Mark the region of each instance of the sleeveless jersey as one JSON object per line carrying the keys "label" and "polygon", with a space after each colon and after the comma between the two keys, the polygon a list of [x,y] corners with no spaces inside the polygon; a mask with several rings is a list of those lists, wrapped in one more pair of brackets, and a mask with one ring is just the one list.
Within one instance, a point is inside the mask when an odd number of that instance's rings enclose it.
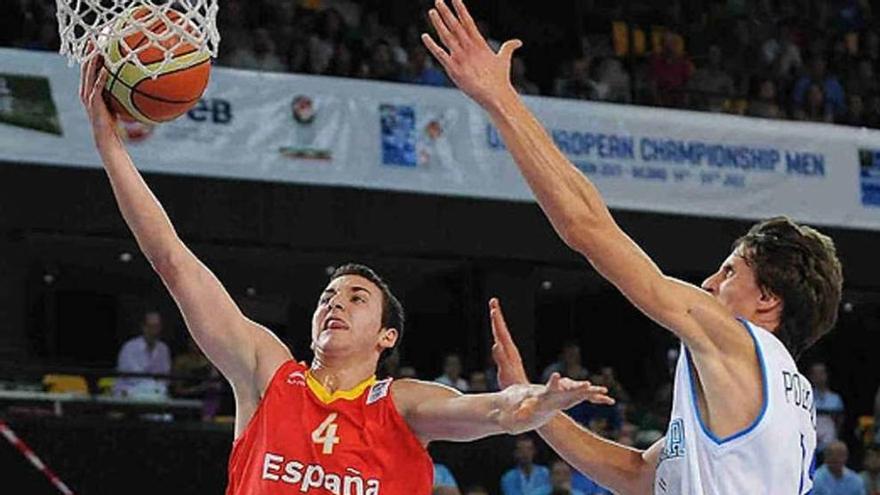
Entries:
{"label": "sleeveless jersey", "polygon": [[277,370],[246,429],[234,443],[229,462],[229,482],[226,495],[332,494],[337,495],[429,495],[432,489],[433,464],[425,449],[398,412],[391,397],[391,380],[367,380],[352,390],[330,394],[310,375],[306,366],[289,360]]}
{"label": "sleeveless jersey", "polygon": [[811,384],[799,372],[789,352],[773,334],[744,320],[740,320],[753,339],[760,364],[763,383],[763,404],[759,415],[749,427],[725,438],[719,438],[704,425],[697,406],[697,390],[693,383],[697,376],[688,350],[684,345],[676,367],[671,417],[654,482],[654,495],[709,495],[776,494],[801,495],[808,493],[812,487],[813,462],[816,443],[815,414]]}

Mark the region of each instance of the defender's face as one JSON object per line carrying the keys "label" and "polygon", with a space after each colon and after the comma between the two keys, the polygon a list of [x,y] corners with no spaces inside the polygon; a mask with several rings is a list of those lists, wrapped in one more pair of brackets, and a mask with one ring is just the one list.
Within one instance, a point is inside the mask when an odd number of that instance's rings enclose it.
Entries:
{"label": "defender's face", "polygon": [[737,316],[751,319],[757,310],[757,306],[762,296],[762,291],[758,285],[754,271],[746,262],[739,247],[722,264],[718,271],[709,277],[702,283],[701,287],[712,295],[720,302]]}
{"label": "defender's face", "polygon": [[322,293],[312,319],[312,344],[314,349],[326,355],[357,352],[369,352],[386,347],[391,347],[396,339],[396,332],[390,340],[386,334],[387,330],[382,328],[383,294],[378,286],[367,279],[356,275],[346,275],[332,280]]}

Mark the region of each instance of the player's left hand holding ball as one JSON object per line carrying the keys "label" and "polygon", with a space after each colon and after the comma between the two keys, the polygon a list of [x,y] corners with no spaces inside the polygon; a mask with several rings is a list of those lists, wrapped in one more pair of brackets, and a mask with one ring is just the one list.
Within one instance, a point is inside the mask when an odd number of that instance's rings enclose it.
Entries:
{"label": "player's left hand holding ball", "polygon": [[110,135],[115,136],[116,124],[116,116],[109,109],[104,98],[104,91],[109,73],[102,68],[103,62],[100,56],[96,56],[81,67],[80,97],[90,120],[96,139]]}

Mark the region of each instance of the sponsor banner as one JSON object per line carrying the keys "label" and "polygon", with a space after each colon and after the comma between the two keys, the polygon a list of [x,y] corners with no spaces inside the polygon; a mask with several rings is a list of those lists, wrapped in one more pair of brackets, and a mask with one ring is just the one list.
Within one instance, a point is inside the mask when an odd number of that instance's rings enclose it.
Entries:
{"label": "sponsor banner", "polygon": [[[299,75],[265,73],[215,68],[210,86],[197,106],[177,121],[154,127],[130,123],[119,128],[137,165],[144,171],[379,189],[523,201],[534,201],[498,133],[483,111],[457,90]],[[531,97],[526,100],[565,155],[598,186],[611,208],[749,219],[785,214],[810,223],[880,230],[880,132],[821,124],[790,122],[691,112]],[[0,49],[0,161],[93,167],[100,166],[86,117],[78,99],[79,71],[54,54]]]}

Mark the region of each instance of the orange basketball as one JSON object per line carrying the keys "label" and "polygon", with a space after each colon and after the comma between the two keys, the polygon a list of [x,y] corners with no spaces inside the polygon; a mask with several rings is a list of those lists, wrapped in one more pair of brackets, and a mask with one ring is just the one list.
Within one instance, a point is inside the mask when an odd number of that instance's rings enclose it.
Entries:
{"label": "orange basketball", "polygon": [[[111,108],[124,120],[135,120],[148,124],[156,124],[172,120],[184,114],[199,101],[208,84],[211,67],[210,53],[189,42],[179,34],[181,29],[191,32],[196,28],[180,12],[171,9],[162,14],[143,6],[134,9],[120,20],[115,28],[116,32],[131,33],[112,41],[107,52],[105,67],[110,73],[105,90],[110,96],[109,100]],[[136,57],[145,68],[140,67],[134,60],[125,58],[129,56]]]}

